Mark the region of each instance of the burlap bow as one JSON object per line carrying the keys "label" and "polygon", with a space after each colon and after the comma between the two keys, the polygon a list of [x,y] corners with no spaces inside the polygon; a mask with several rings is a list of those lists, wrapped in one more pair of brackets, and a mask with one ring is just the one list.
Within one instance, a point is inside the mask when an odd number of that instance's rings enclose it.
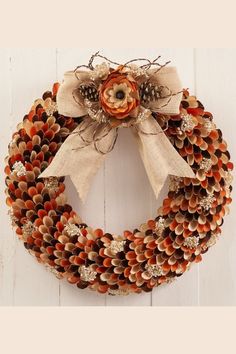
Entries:
{"label": "burlap bow", "polygon": [[[118,128],[112,127],[107,124],[95,121],[89,115],[89,108],[78,104],[75,95],[76,89],[80,84],[88,79],[88,71],[79,71],[76,76],[74,72],[65,72],[64,80],[58,91],[57,98],[58,110],[60,114],[72,117],[77,117],[84,116],[83,121],[67,138],[58,151],[52,162],[39,177],[62,176],[69,176],[76,188],[82,201],[85,201],[92,179],[103,162],[107,152],[111,151],[115,143],[117,135]],[[157,72],[152,69],[148,71],[157,85],[161,87],[167,87],[173,95],[150,102],[148,109],[140,106],[140,112],[135,123],[130,126],[136,138],[140,154],[155,195],[157,197],[168,175],[194,178],[195,176],[191,168],[177,152],[153,116],[152,112],[175,115],[179,113],[180,102],[182,97],[180,80],[174,67],[163,67],[162,70]]]}

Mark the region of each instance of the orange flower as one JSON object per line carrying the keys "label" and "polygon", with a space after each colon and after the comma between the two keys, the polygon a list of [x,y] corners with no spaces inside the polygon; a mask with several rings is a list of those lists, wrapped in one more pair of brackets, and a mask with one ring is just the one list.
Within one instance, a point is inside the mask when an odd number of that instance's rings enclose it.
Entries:
{"label": "orange flower", "polygon": [[123,119],[132,114],[133,112],[139,104],[139,100],[138,87],[137,83],[130,78],[128,79],[126,74],[120,73],[120,68],[116,69],[118,70],[113,71],[103,83],[100,88],[100,103],[104,111],[111,116],[117,119]]}

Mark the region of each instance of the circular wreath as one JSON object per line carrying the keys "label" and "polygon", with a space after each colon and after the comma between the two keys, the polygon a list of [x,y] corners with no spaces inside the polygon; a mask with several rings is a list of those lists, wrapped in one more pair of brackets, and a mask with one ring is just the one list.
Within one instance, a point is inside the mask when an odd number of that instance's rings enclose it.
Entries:
{"label": "circular wreath", "polygon": [[201,261],[202,257],[215,242],[220,234],[224,216],[228,211],[228,205],[231,201],[230,197],[232,177],[230,173],[233,167],[227,147],[220,130],[215,127],[211,113],[207,112],[199,101],[184,90],[179,115],[170,115],[156,114],[155,118],[162,127],[167,126],[165,133],[176,150],[191,167],[197,178],[185,178],[171,177],[168,194],[155,219],[149,220],[133,231],[124,231],[123,235],[116,236],[99,229],[93,229],[84,223],[70,205],[66,203],[64,177],[38,178],[51,162],[65,139],[81,122],[81,118],[72,118],[58,114],[56,101],[59,84],[55,83],[52,92],[47,91],[43,94],[42,99],[36,100],[30,111],[19,125],[9,145],[9,155],[6,160],[7,203],[12,222],[18,236],[23,242],[25,247],[39,262],[44,264],[60,278],[64,278],[81,289],[88,288],[112,295],[123,295],[131,293],[150,292],[156,286],[167,283],[180,276],[188,269],[192,263]]}

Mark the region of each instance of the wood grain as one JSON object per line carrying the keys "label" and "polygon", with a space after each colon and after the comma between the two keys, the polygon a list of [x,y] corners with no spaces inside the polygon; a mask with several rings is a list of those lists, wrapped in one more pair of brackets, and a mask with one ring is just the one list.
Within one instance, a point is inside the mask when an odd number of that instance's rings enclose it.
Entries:
{"label": "wood grain", "polygon": [[[0,185],[1,206],[0,211],[1,228],[0,247],[0,304],[8,306],[13,304],[15,275],[14,270],[15,258],[14,260],[15,251],[16,238],[12,229],[11,229],[6,207],[5,202],[6,197],[4,192],[5,188],[4,178],[1,178]],[[12,128],[12,102],[11,87],[12,83],[10,50],[0,50],[0,82],[4,83],[4,88],[1,93],[1,122],[0,139],[1,143],[0,156],[0,164],[2,173],[5,165],[4,160],[7,153],[7,147],[11,138]]]}
{"label": "wood grain", "polygon": [[[236,150],[235,127],[236,107],[235,103],[236,95],[236,76],[235,67],[236,53],[235,49],[218,49],[208,50],[198,49],[196,52],[196,87],[198,98],[204,102],[205,108],[212,112],[218,128],[222,130],[224,139],[228,142],[228,146],[233,162],[236,158]],[[234,224],[236,214],[235,193],[235,186],[232,195],[234,202],[230,207],[230,215],[226,216],[222,229],[222,234],[218,242],[206,255],[203,261],[200,265],[199,284],[200,305],[208,306],[211,305],[219,306],[236,305],[236,263],[235,259],[236,247],[236,230]]]}
{"label": "wood grain", "polygon": [[[40,97],[45,90],[50,89],[52,84],[56,79],[56,51],[53,49],[43,51],[34,49],[22,50],[11,50],[12,97],[12,107],[13,127],[15,128],[18,122],[22,120],[25,114],[29,111],[31,106],[35,99]],[[20,241],[16,240],[15,246],[14,265],[14,305],[23,306],[42,305],[55,306],[59,305],[59,281],[47,273],[43,267],[30,257]]]}

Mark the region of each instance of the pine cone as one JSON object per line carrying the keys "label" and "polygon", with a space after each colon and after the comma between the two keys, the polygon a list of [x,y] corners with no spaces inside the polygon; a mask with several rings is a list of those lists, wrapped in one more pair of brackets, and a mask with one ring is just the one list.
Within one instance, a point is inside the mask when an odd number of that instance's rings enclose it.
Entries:
{"label": "pine cone", "polygon": [[97,102],[99,99],[99,95],[97,90],[96,87],[92,86],[85,85],[81,85],[79,89],[79,91],[82,97],[87,99],[92,102]]}
{"label": "pine cone", "polygon": [[146,103],[150,102],[151,101],[157,100],[161,97],[160,92],[161,91],[159,86],[155,85],[152,83],[145,82],[140,85],[140,96],[141,102]]}

